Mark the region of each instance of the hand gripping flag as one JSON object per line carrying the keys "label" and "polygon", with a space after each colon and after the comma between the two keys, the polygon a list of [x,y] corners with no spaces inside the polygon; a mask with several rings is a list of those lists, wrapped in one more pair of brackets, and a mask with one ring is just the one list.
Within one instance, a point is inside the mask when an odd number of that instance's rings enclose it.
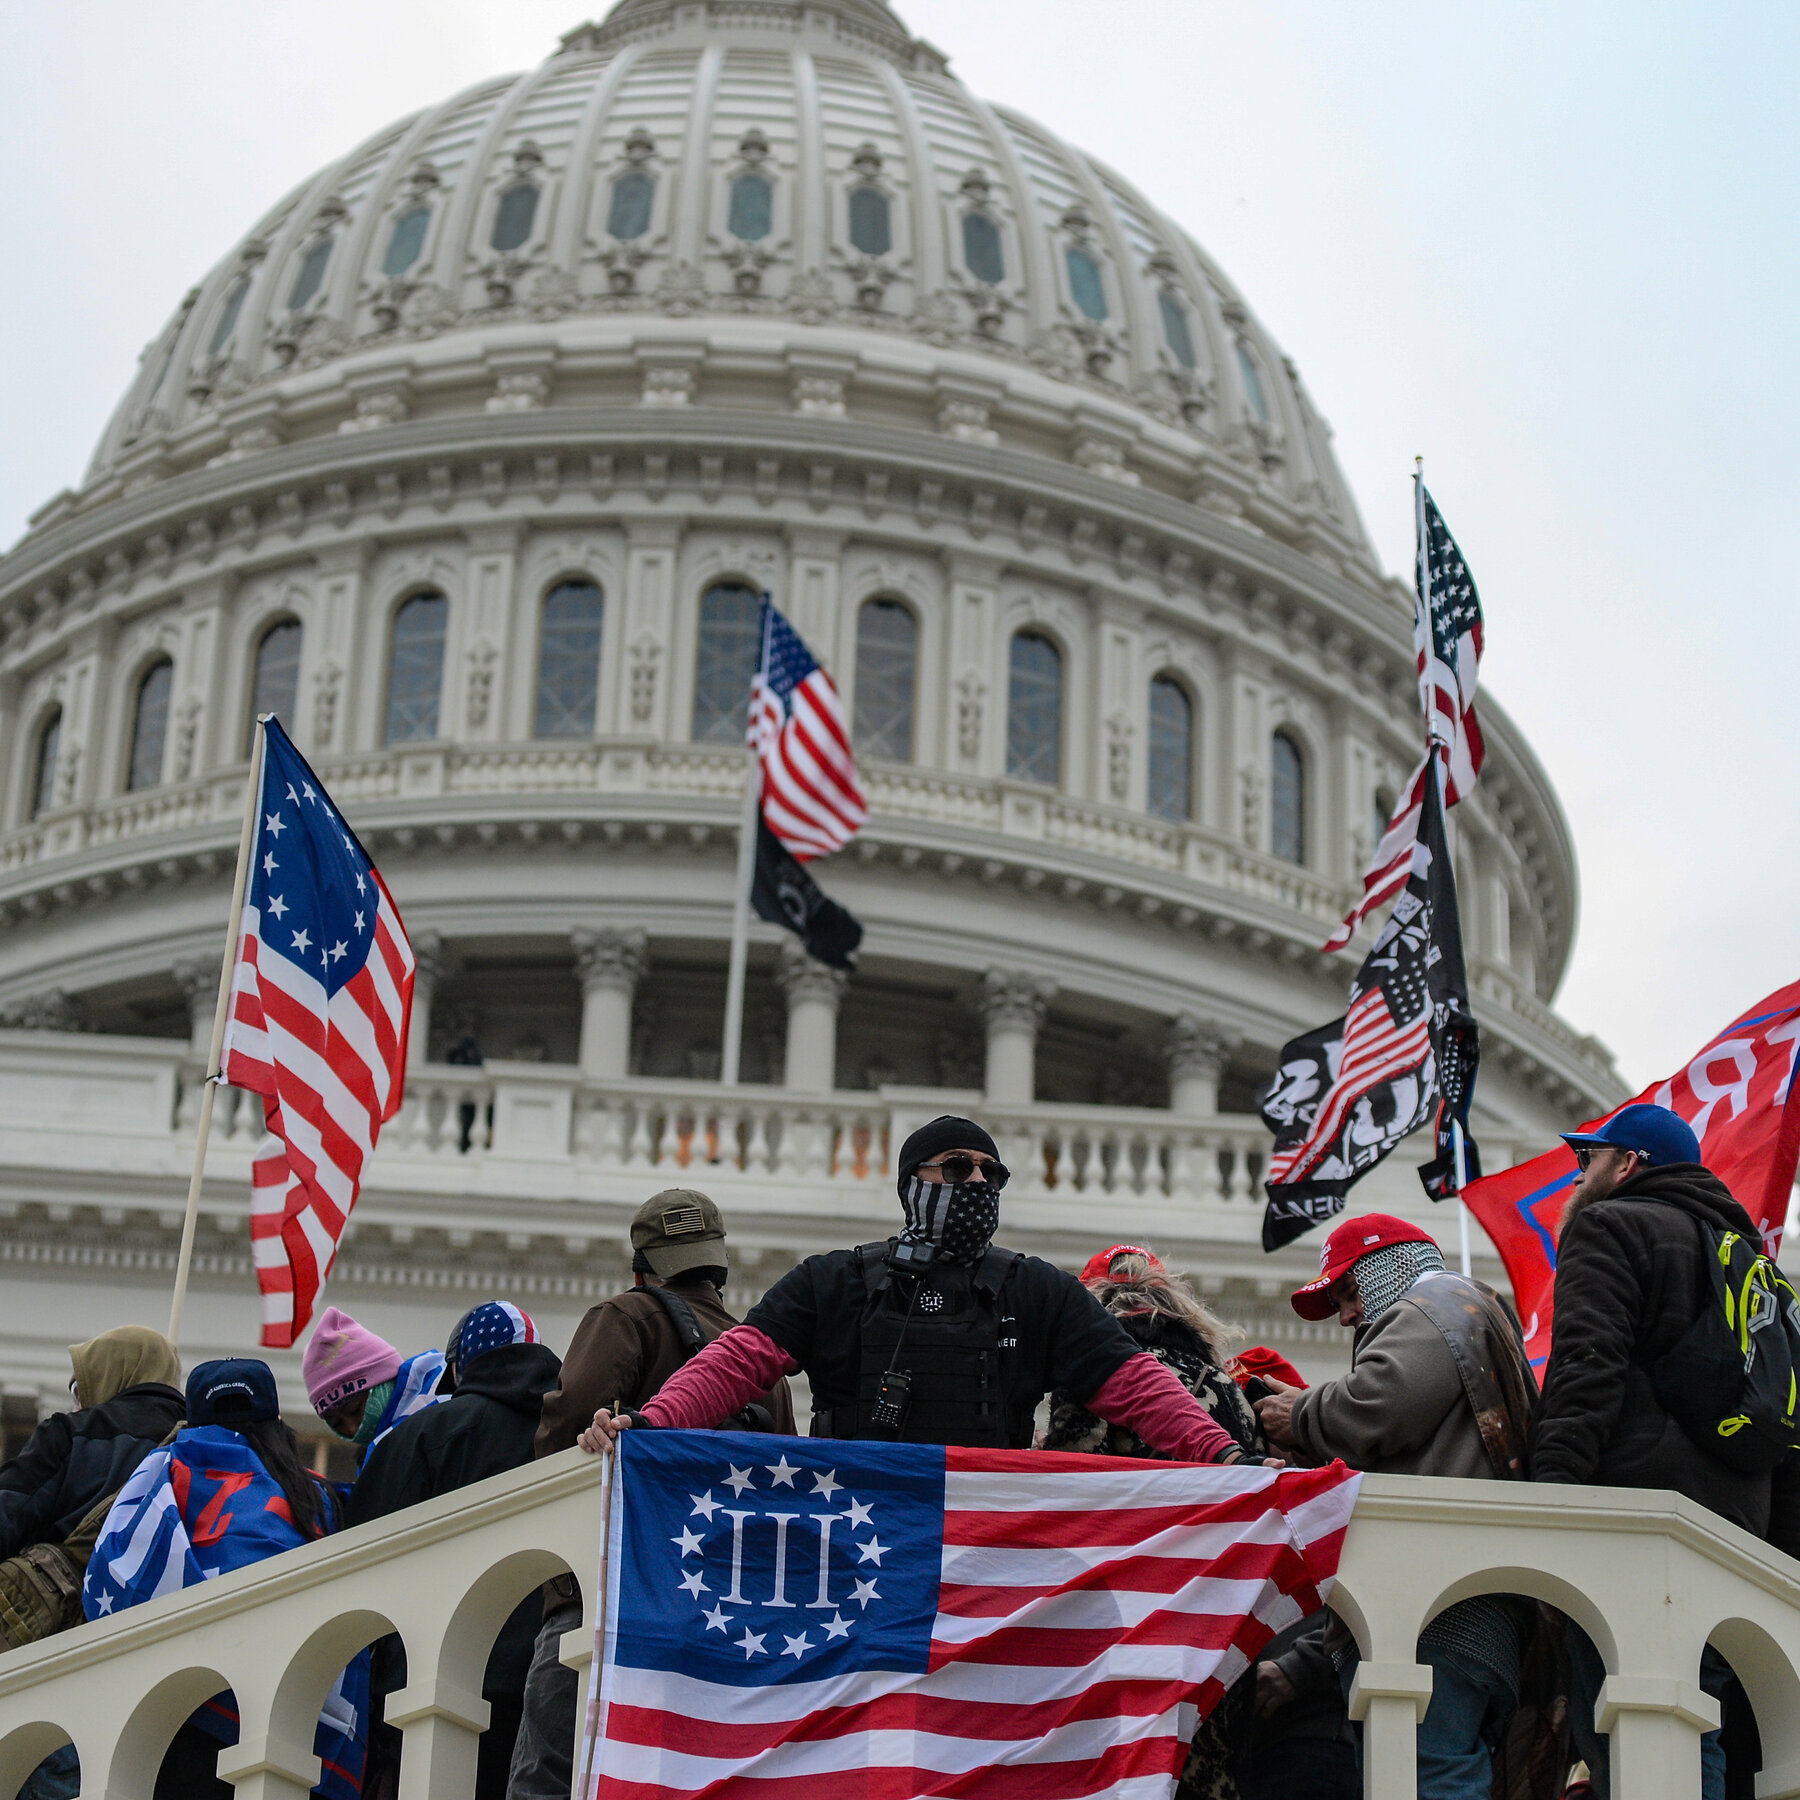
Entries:
{"label": "hand gripping flag", "polygon": [[1415,618],[1415,649],[1421,700],[1427,723],[1427,754],[1414,771],[1365,873],[1363,894],[1323,948],[1329,952],[1347,946],[1358,924],[1401,890],[1408,879],[1412,847],[1418,837],[1429,763],[1435,753],[1444,763],[1443,804],[1453,806],[1473,788],[1484,760],[1484,744],[1473,706],[1485,633],[1479,596],[1465,562],[1428,491],[1419,480]]}
{"label": "hand gripping flag", "polygon": [[[1800,1153],[1800,1106],[1792,1098],[1796,1048],[1800,1045],[1800,981],[1770,994],[1715,1037],[1673,1077],[1650,1086],[1625,1105],[1645,1101],[1671,1108],[1687,1121],[1700,1140],[1706,1166],[1725,1183],[1763,1233],[1771,1255],[1777,1254]],[[1498,1249],[1511,1281],[1533,1371],[1541,1379],[1551,1346],[1556,1251],[1561,1215],[1578,1173],[1573,1153],[1563,1143],[1551,1152],[1471,1184],[1463,1197]],[[1612,1113],[1581,1127],[1592,1130]]]}
{"label": "hand gripping flag", "polygon": [[222,1061],[222,1080],[263,1096],[268,1133],[253,1162],[251,1242],[263,1304],[263,1346],[289,1348],[309,1323],[382,1125],[400,1107],[415,962],[400,916],[369,858],[277,721],[265,723],[262,779]]}
{"label": "hand gripping flag", "polygon": [[1469,1005],[1453,869],[1445,840],[1437,782],[1428,781],[1405,890],[1355,979],[1345,1017],[1297,1038],[1282,1050],[1277,1073],[1258,1093],[1260,1111],[1275,1136],[1265,1185],[1268,1195],[1262,1234],[1264,1250],[1275,1250],[1342,1209],[1349,1188],[1413,1131],[1436,1119],[1436,1157],[1419,1172],[1434,1200],[1457,1190],[1463,1175],[1479,1175],[1478,1153],[1466,1129],[1479,1059],[1479,1032]]}
{"label": "hand gripping flag", "polygon": [[763,774],[762,816],[783,847],[801,862],[832,853],[847,843],[868,817],[837,690],[794,630],[765,595],[762,616],[762,658],[751,688],[748,740],[761,759]]}
{"label": "hand gripping flag", "polygon": [[1340,1465],[1303,1471],[705,1432],[659,1431],[622,1437],[609,1525],[600,1692],[591,1706],[577,1794],[583,1800],[757,1800],[801,1793],[809,1800],[918,1796],[1167,1799],[1195,1726],[1277,1631],[1320,1608],[1330,1591],[1360,1478]]}

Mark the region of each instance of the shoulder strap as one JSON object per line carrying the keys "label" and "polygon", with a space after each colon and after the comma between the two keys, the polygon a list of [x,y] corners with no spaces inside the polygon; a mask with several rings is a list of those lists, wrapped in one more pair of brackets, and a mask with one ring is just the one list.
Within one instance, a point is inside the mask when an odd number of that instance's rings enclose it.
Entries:
{"label": "shoulder strap", "polygon": [[1023,1264],[1026,1259],[1023,1253],[990,1246],[973,1272],[974,1284],[998,1295],[1005,1284]]}
{"label": "shoulder strap", "polygon": [[1437,1329],[1453,1359],[1495,1477],[1504,1480],[1525,1478],[1524,1450],[1530,1412],[1523,1348],[1517,1338],[1517,1329],[1492,1292],[1475,1280],[1435,1270],[1417,1280],[1401,1299],[1412,1302]]}
{"label": "shoulder strap", "polygon": [[670,1318],[682,1348],[684,1359],[694,1357],[708,1342],[692,1310],[685,1301],[666,1286],[659,1285],[652,1290]]}
{"label": "shoulder strap", "polygon": [[873,1294],[887,1286],[891,1278],[886,1262],[889,1249],[889,1240],[884,1240],[858,1246],[854,1252],[858,1260],[866,1293]]}

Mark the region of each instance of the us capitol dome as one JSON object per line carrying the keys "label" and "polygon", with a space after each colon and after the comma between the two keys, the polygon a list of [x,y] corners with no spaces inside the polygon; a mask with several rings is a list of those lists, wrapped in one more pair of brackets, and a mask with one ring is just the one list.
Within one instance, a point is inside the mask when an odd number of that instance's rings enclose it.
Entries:
{"label": "us capitol dome", "polygon": [[[1307,388],[1222,270],[1135,186],[1026,117],[974,97],[880,0],[624,0],[527,74],[497,77],[382,131],[278,201],[192,288],[146,351],[79,488],[52,498],[0,565],[0,1363],[9,1433],[65,1397],[67,1343],[129,1318],[161,1325],[172,1278],[255,714],[280,713],[382,865],[420,959],[407,1101],[383,1137],[326,1295],[410,1352],[490,1294],[525,1305],[558,1347],[588,1304],[628,1283],[627,1220],[658,1187],[702,1186],[727,1213],[739,1309],[801,1254],[886,1234],[896,1216],[890,1153],[923,1117],[964,1109],[990,1122],[1013,1169],[1001,1238],[1075,1265],[1114,1238],[1148,1239],[1253,1334],[1320,1368],[1342,1357],[1335,1329],[1301,1325],[1284,1295],[1317,1266],[1315,1240],[1264,1256],[1259,1179],[1269,1141],[1251,1100],[1285,1039],[1340,1012],[1355,956],[1321,956],[1420,740],[1408,588],[1381,571]],[[1551,1010],[1577,922],[1571,836],[1544,770],[1490,694],[1487,769],[1452,821],[1469,962],[1486,1049],[1474,1126],[1492,1168],[1624,1096],[1607,1053]],[[754,928],[741,1086],[717,1081],[747,695],[759,592],[771,590],[842,689],[873,816],[818,877],[868,928],[849,980]],[[184,1351],[190,1361],[255,1344],[259,1313],[246,1226],[258,1106],[227,1091],[214,1126]],[[1417,1187],[1418,1139],[1352,1196],[1457,1230]],[[298,1413],[297,1358],[277,1358]]]}

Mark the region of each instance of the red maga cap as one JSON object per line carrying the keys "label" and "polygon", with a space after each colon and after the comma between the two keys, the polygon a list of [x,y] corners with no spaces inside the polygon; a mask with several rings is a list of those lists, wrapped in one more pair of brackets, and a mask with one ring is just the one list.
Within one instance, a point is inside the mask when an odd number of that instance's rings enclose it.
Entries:
{"label": "red maga cap", "polygon": [[1128,1243],[1119,1243],[1091,1257],[1082,1270],[1080,1278],[1083,1283],[1108,1280],[1114,1260],[1127,1254],[1144,1257],[1154,1271],[1161,1271],[1163,1266],[1155,1254],[1146,1248]]}
{"label": "red maga cap", "polygon": [[1363,1256],[1392,1245],[1411,1242],[1436,1244],[1434,1239],[1421,1228],[1390,1214],[1367,1214],[1344,1220],[1328,1235],[1321,1254],[1321,1276],[1296,1290],[1290,1298],[1294,1311],[1303,1318],[1316,1321],[1330,1318],[1338,1309],[1327,1293],[1333,1283]]}

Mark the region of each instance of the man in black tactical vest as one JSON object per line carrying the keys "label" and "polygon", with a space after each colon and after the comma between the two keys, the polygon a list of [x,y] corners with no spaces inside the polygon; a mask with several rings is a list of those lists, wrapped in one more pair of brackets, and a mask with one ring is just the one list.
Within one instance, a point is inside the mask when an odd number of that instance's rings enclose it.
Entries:
{"label": "man in black tactical vest", "polygon": [[896,1167],[905,1229],[885,1241],[809,1257],[774,1285],[745,1320],[706,1346],[639,1409],[599,1410],[578,1441],[589,1451],[603,1450],[627,1427],[714,1428],[784,1375],[804,1370],[812,1387],[814,1436],[970,1446],[1029,1448],[1037,1403],[1052,1387],[1071,1393],[1102,1419],[1134,1429],[1151,1446],[1179,1460],[1233,1462],[1240,1449],[1165,1366],[1138,1345],[1072,1275],[1036,1257],[994,1246],[1001,1192],[1009,1179],[990,1134],[972,1121],[945,1115],[919,1128],[903,1143]]}

